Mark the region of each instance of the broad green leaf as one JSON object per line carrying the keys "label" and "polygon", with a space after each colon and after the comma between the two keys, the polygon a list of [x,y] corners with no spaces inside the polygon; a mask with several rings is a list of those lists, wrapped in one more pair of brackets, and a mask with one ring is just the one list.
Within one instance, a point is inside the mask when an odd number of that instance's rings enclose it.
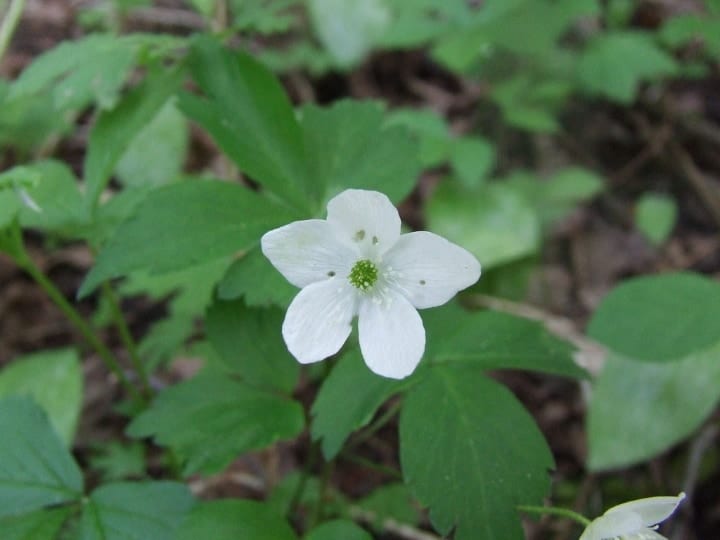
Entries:
{"label": "broad green leaf", "polygon": [[333,520],[322,524],[308,532],[302,539],[307,540],[373,540],[369,533],[351,521],[345,520]]}
{"label": "broad green leaf", "polygon": [[195,472],[210,473],[219,472],[241,453],[266,447],[279,440],[293,437],[302,431],[304,424],[302,406],[288,398],[273,393],[262,391],[218,373],[207,372],[163,391],[150,408],[133,421],[126,432],[133,437],[143,437],[152,436],[157,444],[171,447],[184,463],[184,473],[189,474]]}
{"label": "broad green leaf", "polygon": [[368,517],[372,516],[372,523],[377,529],[382,530],[382,525],[385,520],[391,519],[401,523],[416,525],[420,522],[421,517],[408,488],[404,483],[382,485],[357,503],[360,508],[369,513]]}
{"label": "broad green leaf", "polygon": [[289,393],[294,389],[299,373],[299,364],[289,353],[280,334],[284,312],[278,308],[248,308],[242,300],[228,301],[217,300],[208,310],[206,320],[206,329],[207,337],[218,353],[224,364],[234,373],[241,375],[244,380],[250,384]]}
{"label": "broad green leaf", "polygon": [[308,105],[302,109],[302,121],[309,175],[320,188],[323,203],[346,188],[357,188],[382,191],[396,204],[408,195],[415,185],[419,171],[417,159],[417,145],[402,127],[383,127],[384,119],[382,107],[376,102],[357,102],[345,100],[335,103],[331,108],[321,108],[314,105]]}
{"label": "broad green leaf", "polygon": [[138,134],[155,116],[169,99],[179,88],[183,81],[185,74],[181,66],[176,68],[155,70],[139,85],[127,94],[118,105],[111,110],[102,113],[98,118],[89,135],[87,152],[84,164],[84,177],[87,188],[87,209],[95,210],[99,198],[118,162],[128,147]]}
{"label": "broad green leaf", "polygon": [[345,0],[341,2],[334,0],[309,0],[308,5],[309,11],[314,28],[320,40],[340,66],[348,67],[360,61],[384,32],[390,22],[390,14],[384,0]]}
{"label": "broad green leaf", "polygon": [[460,24],[465,23],[472,13],[471,9],[465,0],[447,0],[440,2],[433,0],[385,0],[391,14],[391,23],[380,40],[380,44],[386,48],[404,48],[413,47],[425,43],[435,37],[441,35],[451,29],[455,29]]}
{"label": "broad green leaf", "polygon": [[205,94],[204,99],[188,93],[181,95],[180,108],[191,118],[203,126],[241,170],[273,192],[276,196],[299,209],[307,208],[308,195],[314,194],[314,187],[306,182],[302,135],[290,102],[281,85],[269,71],[247,54],[226,50],[212,37],[200,36],[193,41],[188,61],[194,79]]}
{"label": "broad green leaf", "polygon": [[94,447],[94,452],[89,461],[91,468],[99,472],[104,481],[113,480],[119,480],[130,477],[142,477],[145,473],[146,469],[145,448],[141,442],[131,442],[126,444],[115,441],[110,442],[98,445]]}
{"label": "broad green leaf", "polygon": [[622,283],[610,292],[603,300],[593,315],[588,328],[588,334],[608,347],[629,358],[654,362],[677,360],[704,349],[720,341],[720,283],[702,276],[688,273],[669,274],[635,278]]}
{"label": "broad green leaf", "polygon": [[466,248],[476,256],[485,269],[523,257],[536,251],[540,241],[540,225],[534,210],[522,195],[510,186],[497,183],[485,184],[474,190],[468,190],[450,182],[445,182],[437,190],[428,204],[427,213],[429,229]]}
{"label": "broad green leaf", "polygon": [[232,499],[204,502],[196,506],[184,522],[177,536],[177,540],[297,540],[297,536],[285,520],[282,514],[276,513],[270,505],[256,501]]}
{"label": "broad green leaf", "polygon": [[588,419],[589,456],[588,465],[594,471],[628,466],[648,460],[686,438],[699,428],[716,407],[720,398],[720,342],[709,349],[672,363],[654,364],[627,359],[615,354],[609,355],[603,370],[595,385],[590,404]]}
{"label": "broad green leaf", "polygon": [[522,369],[572,377],[583,378],[587,376],[586,372],[573,361],[573,348],[567,343],[548,333],[540,323],[500,312],[488,311],[469,313],[450,304],[422,313],[427,331],[428,343],[425,356],[433,363],[465,363],[484,370],[505,369]]}
{"label": "broad green leaf", "polygon": [[176,180],[181,172],[185,160],[189,137],[187,121],[172,101],[167,101],[155,116],[145,127],[141,129],[126,149],[116,165],[116,174],[125,186],[155,185],[162,185]]}
{"label": "broad green leaf", "polygon": [[[19,196],[14,192],[9,190],[2,190],[0,193],[0,232],[7,228],[11,224],[12,224],[22,207]],[[4,250],[4,249],[0,242],[0,249]]]}
{"label": "broad green leaf", "polygon": [[0,173],[0,191],[5,190],[12,190],[20,188],[27,189],[35,186],[41,181],[41,173],[31,166],[18,165]]}
{"label": "broad green leaf", "polygon": [[313,439],[321,441],[323,456],[328,460],[334,458],[340,451],[344,442],[351,433],[370,422],[376,411],[390,396],[406,386],[404,383],[377,376],[366,367],[358,351],[350,351],[341,359],[323,383],[312,407],[313,420],[311,430]]}
{"label": "broad green leaf", "polygon": [[266,307],[272,305],[287,307],[292,299],[299,291],[296,287],[292,285],[277,271],[263,254],[260,248],[256,245],[240,258],[233,262],[218,285],[218,298],[225,300],[243,298],[249,307]]}
{"label": "broad green leaf", "polygon": [[92,493],[84,507],[81,522],[80,540],[126,540],[133,539],[174,540],[182,520],[195,503],[192,495],[185,485],[173,482],[158,481],[156,482],[128,482],[107,484],[100,487]]}
{"label": "broad green leaf", "polygon": [[656,45],[650,35],[638,32],[614,32],[600,34],[591,41],[580,57],[577,69],[578,81],[588,93],[603,96],[620,103],[629,104],[634,100],[638,83],[645,81],[651,81],[666,76],[671,76],[677,72],[677,65],[675,60]]}
{"label": "broad green leaf", "polygon": [[152,191],[138,208],[133,216],[118,227],[108,243],[99,255],[96,264],[82,285],[79,294],[84,297],[105,280],[142,270],[152,273],[159,273],[185,269],[231,255],[255,244],[263,233],[274,227],[293,220],[284,210],[269,200],[237,184],[217,181],[203,181],[198,180],[174,183]]}
{"label": "broad green leaf", "polygon": [[83,375],[77,351],[69,349],[49,351],[49,350],[18,358],[0,371],[0,398],[11,395],[32,397],[45,411],[53,427],[67,446],[71,446],[82,406],[83,396]]}
{"label": "broad green leaf", "polygon": [[425,168],[437,166],[447,160],[451,143],[451,135],[445,121],[440,115],[429,109],[419,110],[418,109],[394,109],[386,115],[385,125],[389,127],[394,126],[401,126],[406,128],[412,136],[418,140],[419,144],[418,156],[421,166]]}
{"label": "broad green leaf", "polygon": [[81,472],[48,420],[43,410],[30,399],[22,397],[9,397],[0,400],[0,431],[3,437],[3,442],[0,446],[0,518],[13,515],[27,513],[49,506],[78,500],[82,495],[83,480]]}
{"label": "broad green leaf", "polygon": [[483,375],[480,370],[444,365],[428,370],[424,379],[408,391],[400,419],[400,457],[404,479],[420,502],[430,508],[430,520],[441,535],[446,535],[455,527],[454,540],[522,540],[524,536],[516,506],[525,504],[538,506],[550,488],[549,470],[554,466],[552,455],[535,422],[509,390]]}
{"label": "broad green leaf", "polygon": [[519,128],[534,132],[555,132],[558,128],[558,123],[555,117],[557,111],[566,100],[573,87],[566,81],[549,79],[538,80],[530,75],[517,75],[494,86],[492,93],[492,97],[502,110],[503,116],[508,123]]}
{"label": "broad green leaf", "polygon": [[72,508],[64,507],[59,508],[42,510],[26,514],[8,516],[0,519],[0,528],[3,540],[56,540],[59,531],[65,521],[71,513]]}
{"label": "broad green leaf", "polygon": [[646,194],[641,197],[636,206],[635,211],[635,224],[642,234],[654,245],[660,245],[667,239],[675,224],[677,215],[677,207],[674,199],[666,196],[653,194]]}
{"label": "broad green leaf", "polygon": [[304,3],[304,0],[230,0],[234,16],[233,20],[234,26],[238,29],[248,31],[249,33],[266,35],[291,31],[296,21],[303,16],[298,4]]}
{"label": "broad green leaf", "polygon": [[486,140],[479,137],[463,137],[452,142],[450,146],[450,162],[458,179],[465,185],[469,187],[475,187],[481,184],[494,165],[495,161],[495,151],[493,146]]}
{"label": "broad green leaf", "polygon": [[672,47],[679,47],[688,43],[693,43],[700,39],[705,48],[709,54],[715,57],[720,57],[720,18],[716,13],[714,17],[704,14],[687,14],[683,15],[674,16],[665,21],[659,32],[660,38],[664,43]]}

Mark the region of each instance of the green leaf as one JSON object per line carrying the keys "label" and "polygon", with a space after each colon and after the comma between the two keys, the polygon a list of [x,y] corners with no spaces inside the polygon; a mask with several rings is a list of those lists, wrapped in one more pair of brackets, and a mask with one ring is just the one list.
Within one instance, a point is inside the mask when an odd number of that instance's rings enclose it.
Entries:
{"label": "green leaf", "polygon": [[712,412],[720,399],[720,342],[709,349],[669,364],[653,364],[626,359],[614,354],[609,355],[592,393],[588,418],[589,457],[588,464],[593,471],[627,466],[646,461],[686,438],[699,428]]}
{"label": "green leaf", "polygon": [[247,500],[230,499],[205,502],[196,506],[183,524],[176,540],[197,540],[201,539],[216,540],[297,540],[297,537],[282,515],[276,512],[268,504]]}
{"label": "green leaf", "polygon": [[641,197],[636,206],[635,211],[635,224],[642,234],[654,245],[660,245],[667,239],[675,224],[677,215],[677,207],[674,199],[662,195],[646,194]]}
{"label": "green leaf", "polygon": [[279,82],[266,68],[245,53],[228,51],[210,36],[200,36],[193,41],[188,60],[193,77],[206,96],[202,98],[186,93],[181,96],[180,107],[188,116],[203,126],[241,170],[273,192],[276,196],[299,209],[307,208],[308,195],[315,193],[306,179],[303,152],[302,134],[290,102]]}
{"label": "green leaf", "polygon": [[153,436],[157,444],[171,447],[185,463],[184,470],[187,475],[195,472],[210,473],[219,472],[241,453],[266,447],[279,440],[293,437],[302,431],[304,424],[302,407],[296,402],[273,393],[262,391],[218,373],[205,372],[188,381],[181,383],[162,392],[149,409],[134,420],[126,432],[133,437]]}
{"label": "green leaf", "polygon": [[384,521],[391,519],[401,523],[416,525],[420,523],[420,513],[414,502],[409,490],[405,484],[398,483],[384,485],[376,489],[369,495],[357,503],[360,508],[372,515],[372,524],[376,529],[381,530]]}
{"label": "green leaf", "polygon": [[720,341],[720,283],[702,276],[688,273],[677,273],[631,279],[620,284],[605,297],[595,312],[589,324],[588,335],[621,354],[634,359],[655,362],[677,360],[704,349]]}
{"label": "green leaf", "polygon": [[674,16],[665,21],[660,30],[660,39],[666,44],[672,47],[679,47],[687,44],[697,42],[698,37],[709,54],[715,57],[720,57],[720,19],[716,13],[714,17],[705,14],[688,14],[682,15]]}
{"label": "green leaf", "polygon": [[656,45],[650,35],[638,32],[615,32],[600,34],[591,41],[580,57],[577,68],[577,75],[580,83],[588,93],[603,96],[620,103],[629,104],[633,102],[638,84],[643,81],[650,81],[675,74],[678,68],[675,60]]}
{"label": "green leaf", "polygon": [[402,127],[383,127],[384,119],[382,108],[378,103],[345,100],[335,103],[330,109],[309,105],[302,109],[302,120],[309,175],[320,188],[324,202],[348,187],[382,191],[396,204],[404,199],[414,187],[419,173],[419,165],[417,161],[417,145]]}
{"label": "green leaf", "polygon": [[517,75],[498,84],[492,89],[492,97],[502,110],[503,116],[510,125],[533,132],[555,132],[558,128],[558,123],[555,117],[557,109],[566,102],[568,94],[572,91],[572,86],[565,80],[544,79],[540,80],[530,75]]}
{"label": "green leaf", "polygon": [[333,520],[322,524],[308,532],[302,539],[307,540],[373,540],[369,533],[351,521],[343,520]]}
{"label": "green leaf", "polygon": [[418,152],[420,163],[423,168],[438,166],[447,160],[451,143],[451,135],[444,119],[437,113],[428,109],[423,110],[413,109],[394,109],[386,115],[385,125],[389,127],[394,126],[405,127],[413,137],[419,141],[419,148]]}
{"label": "green leaf", "polygon": [[0,528],[3,540],[56,540],[61,527],[71,513],[72,508],[59,508],[43,510],[30,513],[0,518]]}
{"label": "green leaf", "polygon": [[493,167],[495,163],[495,151],[493,145],[484,139],[477,137],[464,137],[453,141],[450,147],[450,162],[458,178],[464,185],[472,188],[480,185]]}
{"label": "green leaf", "polygon": [[[324,507],[331,513],[336,498],[341,498],[340,494],[334,491],[331,486],[322,487],[320,479],[314,476],[305,474],[301,471],[296,469],[283,477],[281,481],[273,487],[269,496],[266,500],[267,505],[272,507],[278,515],[288,515],[292,512],[310,512],[320,504],[321,499]],[[296,501],[296,494],[300,494]]]}
{"label": "green leaf", "polygon": [[155,116],[145,127],[141,129],[126,149],[116,165],[116,174],[125,186],[155,185],[162,185],[176,180],[182,171],[188,145],[189,133],[187,122],[172,101],[167,101]]}
{"label": "green leaf", "polygon": [[129,477],[140,477],[144,474],[146,469],[145,451],[144,444],[137,442],[133,442],[126,444],[115,441],[111,441],[107,443],[98,445],[94,448],[94,452],[89,461],[91,467],[99,472],[105,481],[123,479]]}
{"label": "green leaf", "polygon": [[313,26],[321,42],[340,66],[348,67],[360,61],[384,32],[390,22],[390,14],[383,0],[348,0],[339,3],[334,0],[309,0],[308,6]]}
{"label": "green leaf", "polygon": [[510,186],[496,183],[485,184],[474,190],[468,190],[450,182],[442,183],[428,204],[427,217],[430,229],[467,249],[477,257],[485,269],[523,257],[536,251],[540,241],[540,224],[533,209],[522,195]]}
{"label": "green leaf", "polygon": [[84,164],[84,176],[87,187],[87,207],[92,210],[97,206],[99,198],[118,162],[128,147],[138,134],[156,115],[172,95],[178,90],[184,79],[184,69],[178,68],[155,70],[139,85],[127,94],[118,105],[111,110],[102,113],[98,118],[89,135],[87,152]]}
{"label": "green leaf", "polygon": [[138,538],[145,538],[155,540],[173,540],[185,515],[189,512],[195,502],[187,487],[181,483],[156,481],[158,482],[118,483],[104,485],[93,492],[83,510],[81,528],[81,540],[122,540]]}
{"label": "green leaf", "polygon": [[41,173],[31,166],[27,166],[19,165],[0,173],[0,191],[5,190],[12,190],[20,188],[28,189],[37,185],[41,179]]}
{"label": "green leaf", "polygon": [[425,356],[432,362],[468,363],[485,370],[504,369],[522,369],[570,377],[585,378],[587,373],[573,361],[573,347],[548,333],[540,323],[500,312],[488,311],[469,313],[450,304],[445,306],[424,312],[423,317],[427,331],[428,343]]}
{"label": "green leaf", "polygon": [[81,496],[83,481],[81,472],[55,432],[42,409],[28,398],[16,397],[9,397],[0,400],[0,431],[3,437],[3,443],[0,447],[0,518],[34,511],[44,507],[78,500]]}
{"label": "green leaf", "polygon": [[259,309],[248,308],[242,300],[235,301],[216,301],[207,312],[206,323],[207,337],[226,366],[235,373],[240,374],[246,382],[270,389],[275,389],[290,394],[295,387],[299,373],[299,363],[289,354],[280,334],[284,312],[277,308]]}
{"label": "green leaf", "polygon": [[30,396],[44,409],[56,431],[68,447],[72,444],[83,400],[83,375],[77,351],[69,349],[52,351],[48,350],[16,359],[0,372],[0,397],[11,396]]}
{"label": "green leaf", "polygon": [[293,220],[284,210],[269,200],[237,184],[215,181],[198,181],[176,182],[152,191],[138,208],[133,216],[118,227],[108,243],[99,255],[96,264],[81,286],[79,296],[85,296],[106,280],[140,270],[157,273],[181,270],[218,259],[248,248],[256,243],[261,235],[269,229]]}
{"label": "green leaf", "polygon": [[377,376],[368,369],[358,351],[352,351],[343,356],[323,383],[312,407],[313,418],[311,432],[314,440],[321,440],[322,451],[326,461],[334,458],[340,451],[344,442],[351,433],[370,422],[378,408],[392,395],[407,385],[404,383]]}
{"label": "green leaf", "polygon": [[248,306],[255,307],[266,307],[272,305],[287,307],[294,296],[298,293],[298,289],[292,285],[277,271],[263,254],[258,245],[249,250],[245,255],[233,262],[218,285],[217,295],[222,300],[244,299]]}
{"label": "green leaf", "polygon": [[476,370],[444,365],[429,370],[425,378],[408,392],[400,420],[400,457],[404,479],[421,503],[430,507],[430,521],[441,534],[446,535],[455,526],[455,540],[522,540],[524,536],[516,506],[525,504],[539,505],[551,486],[548,471],[553,467],[553,458],[541,433],[532,418],[508,390]]}

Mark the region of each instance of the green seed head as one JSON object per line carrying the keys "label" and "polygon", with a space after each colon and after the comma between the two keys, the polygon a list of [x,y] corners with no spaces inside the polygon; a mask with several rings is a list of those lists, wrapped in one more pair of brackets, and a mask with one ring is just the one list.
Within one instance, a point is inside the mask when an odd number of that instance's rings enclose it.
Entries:
{"label": "green seed head", "polygon": [[378,276],[378,270],[374,263],[369,260],[361,260],[356,262],[351,271],[349,277],[351,284],[362,291],[367,291],[377,282]]}

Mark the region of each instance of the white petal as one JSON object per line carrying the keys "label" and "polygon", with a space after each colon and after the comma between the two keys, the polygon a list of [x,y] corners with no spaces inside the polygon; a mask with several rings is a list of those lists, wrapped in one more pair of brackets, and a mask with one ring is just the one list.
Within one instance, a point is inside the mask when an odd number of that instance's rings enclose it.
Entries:
{"label": "white petal", "polygon": [[611,508],[604,515],[628,512],[631,512],[640,516],[644,527],[651,527],[664,521],[671,516],[685,497],[685,493],[681,493],[677,496],[663,496],[646,498],[628,502]]}
{"label": "white petal", "polygon": [[636,533],[648,530],[644,527],[641,519],[638,514],[630,513],[621,513],[610,515],[606,514],[597,518],[589,525],[581,536],[579,540],[603,540]]}
{"label": "white petal", "polygon": [[342,243],[337,237],[332,226],[326,220],[308,220],[294,222],[266,233],[261,240],[262,252],[291,284],[300,287],[335,276],[347,276],[358,255],[352,248]]}
{"label": "white petal", "polygon": [[289,351],[300,363],[309,363],[322,360],[338,352],[351,333],[351,322],[356,310],[356,297],[351,285],[342,278],[334,278],[309,285],[301,290],[291,303],[287,311],[282,328],[282,334]]}
{"label": "white petal", "polygon": [[344,191],[329,201],[327,208],[328,212],[327,221],[339,230],[349,242],[358,246],[364,256],[372,259],[388,250],[397,240],[400,235],[401,224],[398,212],[386,195],[375,191],[350,189]]}
{"label": "white petal", "polygon": [[383,265],[388,275],[386,279],[405,295],[415,307],[420,309],[442,305],[452,298],[456,293],[475,283],[480,278],[481,268],[479,262],[470,252],[433,233],[425,232],[414,232],[401,236],[389,252],[384,256]]}
{"label": "white petal", "polygon": [[425,346],[425,332],[422,321],[417,311],[406,299],[396,292],[388,291],[382,298],[382,302],[376,302],[369,298],[363,299],[360,304],[358,318],[359,341],[364,361],[372,371],[381,376],[397,379],[402,379],[412,373],[422,357]]}

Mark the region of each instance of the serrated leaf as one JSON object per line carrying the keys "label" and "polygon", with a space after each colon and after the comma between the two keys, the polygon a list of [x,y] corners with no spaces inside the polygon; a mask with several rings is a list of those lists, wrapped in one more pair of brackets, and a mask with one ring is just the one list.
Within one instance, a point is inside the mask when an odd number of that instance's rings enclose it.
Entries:
{"label": "serrated leaf", "polygon": [[382,107],[376,102],[359,102],[344,100],[324,109],[310,104],[302,109],[302,121],[309,175],[319,187],[323,202],[347,188],[356,188],[382,191],[396,204],[405,198],[415,185],[419,171],[417,159],[417,146],[404,129],[399,127],[383,128],[384,118]]}
{"label": "serrated leaf", "polygon": [[299,209],[307,208],[308,195],[314,194],[313,187],[306,181],[301,131],[289,100],[280,84],[266,68],[245,53],[226,50],[212,37],[200,36],[193,41],[188,61],[192,75],[207,97],[201,98],[187,93],[180,96],[180,109],[208,130],[218,144],[241,170],[273,192],[276,196]]}
{"label": "serrated leaf", "polygon": [[17,358],[0,372],[0,398],[8,396],[30,396],[44,409],[54,428],[68,447],[72,444],[83,400],[83,375],[79,358],[76,351],[69,349],[51,351],[49,350]]}
{"label": "serrated leaf", "polygon": [[277,308],[248,308],[242,300],[230,301],[218,301],[209,308],[206,318],[206,329],[207,337],[224,363],[231,371],[240,375],[250,384],[289,393],[294,389],[299,373],[299,364],[289,353],[283,341],[280,333],[284,312]]}
{"label": "serrated leaf", "polygon": [[713,411],[720,399],[720,342],[709,349],[668,364],[653,364],[623,358],[615,354],[609,355],[592,393],[588,417],[589,458],[588,465],[593,471],[628,466],[648,460],[691,435]]}
{"label": "serrated leaf", "polygon": [[495,311],[468,313],[453,304],[426,311],[423,315],[428,337],[428,344],[425,356],[431,362],[467,363],[485,370],[498,369],[522,369],[584,379],[588,374],[573,361],[573,347],[552,335],[538,322]]}
{"label": "serrated leaf", "polygon": [[96,121],[89,135],[88,146],[84,164],[84,178],[87,186],[86,201],[87,208],[92,210],[97,206],[99,198],[118,162],[137,134],[150,122],[182,84],[185,74],[181,66],[169,69],[156,69],[143,82],[128,93],[115,108],[101,114]]}
{"label": "serrated leaf", "polygon": [[260,236],[269,229],[293,220],[284,210],[269,200],[237,184],[215,181],[198,181],[176,182],[152,191],[139,206],[132,217],[119,226],[106,246],[100,253],[95,265],[80,288],[79,295],[84,297],[105,280],[140,270],[157,273],[181,270],[227,256],[246,249],[257,242]]}
{"label": "serrated leaf", "polygon": [[656,45],[650,35],[637,32],[612,32],[601,34],[593,39],[583,52],[579,60],[577,69],[579,82],[588,93],[600,95],[621,103],[630,104],[634,99],[639,82],[654,80],[664,76],[671,76],[677,72],[677,65],[675,60]]}
{"label": "serrated leaf", "polygon": [[[393,394],[405,387],[405,383],[377,376],[366,367],[358,351],[350,351],[341,359],[323,383],[312,407],[313,420],[311,430],[313,439],[321,441],[323,455],[327,461],[334,458],[340,451],[344,442],[352,432],[367,424],[381,405]],[[337,406],[342,402],[342,407]]]}
{"label": "serrated leaf", "polygon": [[65,521],[71,513],[72,508],[62,508],[48,509],[19,515],[9,516],[0,519],[0,528],[3,540],[56,540],[59,531]]}
{"label": "serrated leaf", "polygon": [[157,444],[171,447],[184,462],[184,470],[187,475],[194,472],[211,473],[219,472],[241,453],[266,447],[279,440],[293,437],[302,431],[304,424],[302,407],[295,401],[273,393],[262,391],[218,373],[204,372],[192,379],[179,384],[162,392],[149,409],[136,418],[129,426],[127,432],[131,437],[143,437],[152,436]]}
{"label": "serrated leaf", "polygon": [[102,485],[92,493],[83,509],[80,530],[80,540],[127,540],[141,538],[156,540],[174,540],[177,531],[183,519],[195,503],[191,493],[185,485],[179,483],[159,481],[157,482],[118,483]]}
{"label": "serrated leaf", "polygon": [[510,186],[497,183],[484,184],[477,189],[470,190],[446,181],[437,190],[428,204],[427,215],[429,229],[464,247],[476,256],[485,269],[523,257],[536,251],[540,241],[540,226],[539,221],[532,207],[519,192]]}
{"label": "serrated leaf", "polygon": [[284,518],[282,514],[276,513],[270,505],[256,501],[232,499],[205,502],[196,506],[183,524],[177,536],[177,540],[196,540],[201,539],[224,540],[297,540],[297,537]]}
{"label": "serrated leaf", "polygon": [[596,310],[589,324],[588,335],[621,354],[639,360],[658,362],[677,360],[711,346],[720,340],[720,283],[699,275],[688,273],[675,273],[662,275],[635,278],[622,283],[611,291],[602,301]]}
{"label": "serrated leaf", "polygon": [[646,194],[641,197],[636,206],[635,211],[635,224],[642,234],[654,245],[660,245],[665,241],[671,232],[675,224],[677,215],[677,207],[674,199],[666,196],[651,194]]}
{"label": "serrated leaf", "polygon": [[69,453],[65,448],[47,418],[43,410],[30,399],[22,397],[9,397],[0,400],[0,431],[3,437],[3,443],[0,447],[0,517],[26,513],[49,506],[78,500],[82,495],[83,480],[81,472]]}
{"label": "serrated leaf", "polygon": [[307,540],[373,540],[369,533],[351,521],[345,520],[332,520],[322,524],[308,532],[302,539]]}
{"label": "serrated leaf", "polygon": [[548,470],[553,467],[553,456],[536,424],[509,390],[484,376],[477,370],[445,365],[429,369],[424,379],[407,393],[400,420],[400,458],[405,481],[419,500],[430,508],[430,520],[441,534],[447,535],[454,526],[456,540],[522,540],[524,536],[516,506],[526,504],[539,505],[551,486]]}

